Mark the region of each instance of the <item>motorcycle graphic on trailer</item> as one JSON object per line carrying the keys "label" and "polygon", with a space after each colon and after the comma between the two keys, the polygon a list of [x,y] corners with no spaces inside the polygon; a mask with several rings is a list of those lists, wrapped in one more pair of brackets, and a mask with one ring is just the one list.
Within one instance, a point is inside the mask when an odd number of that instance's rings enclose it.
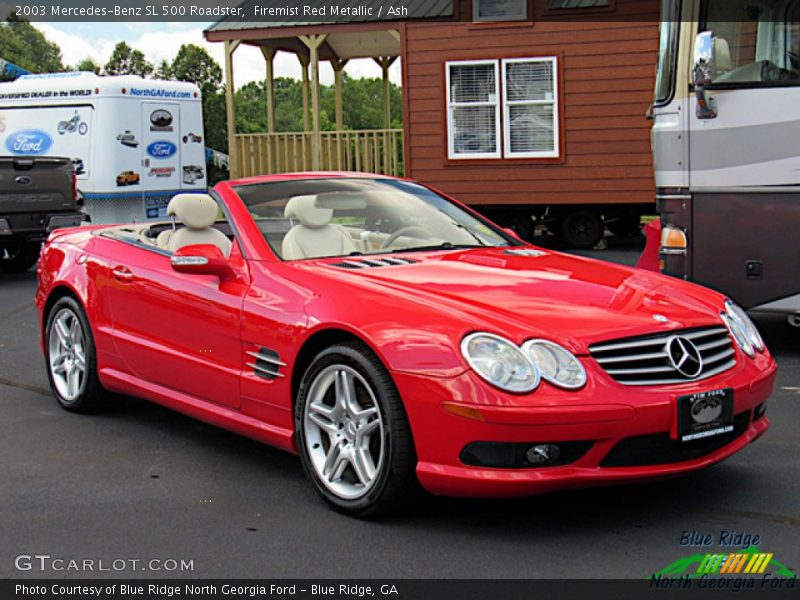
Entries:
{"label": "motorcycle graphic on trailer", "polygon": [[73,133],[76,131],[81,135],[85,135],[88,131],[88,124],[82,121],[77,111],[76,111],[74,116],[70,119],[66,121],[60,121],[57,128],[59,134],[63,135],[66,133]]}

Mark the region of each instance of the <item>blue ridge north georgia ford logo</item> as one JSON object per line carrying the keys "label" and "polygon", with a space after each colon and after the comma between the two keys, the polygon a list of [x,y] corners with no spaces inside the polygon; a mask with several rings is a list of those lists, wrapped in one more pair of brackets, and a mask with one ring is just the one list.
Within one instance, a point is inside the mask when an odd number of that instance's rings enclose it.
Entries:
{"label": "blue ridge north georgia ford logo", "polygon": [[167,141],[157,141],[147,145],[147,153],[154,158],[159,159],[165,159],[174,155],[177,150],[177,146],[171,142]]}
{"label": "blue ridge north georgia ford logo", "polygon": [[41,130],[35,129],[21,130],[10,133],[6,139],[5,146],[10,153],[16,155],[40,155],[44,154],[51,148],[53,141],[50,135]]}

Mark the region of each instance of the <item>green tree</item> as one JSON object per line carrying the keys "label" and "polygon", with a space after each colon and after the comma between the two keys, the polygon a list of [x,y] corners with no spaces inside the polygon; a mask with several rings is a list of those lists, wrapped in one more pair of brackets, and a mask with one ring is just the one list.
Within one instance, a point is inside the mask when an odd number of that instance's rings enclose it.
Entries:
{"label": "green tree", "polygon": [[202,95],[204,127],[207,146],[223,152],[227,152],[227,131],[225,98],[222,92],[222,69],[205,49],[193,44],[183,44],[169,67],[169,74],[171,79],[194,83],[200,88]]}
{"label": "green tree", "polygon": [[61,72],[65,70],[58,45],[50,41],[37,29],[30,22],[15,18],[11,16],[0,24],[0,58],[35,73]]}
{"label": "green tree", "polygon": [[88,72],[92,72],[99,75],[101,73],[102,67],[101,65],[97,63],[90,57],[86,57],[77,63],[74,68],[77,71]]}
{"label": "green tree", "polygon": [[133,49],[123,41],[117,44],[109,60],[104,67],[105,74],[110,75],[138,75],[143,77],[147,77],[153,72],[154,68],[152,64],[147,61],[141,51]]}
{"label": "green tree", "polygon": [[170,72],[173,79],[195,83],[200,88],[203,95],[211,95],[220,91],[222,79],[222,69],[205,49],[193,44],[183,44],[171,64]]}
{"label": "green tree", "polygon": [[168,80],[172,79],[172,69],[170,63],[166,59],[162,59],[155,71],[152,78],[159,80]]}

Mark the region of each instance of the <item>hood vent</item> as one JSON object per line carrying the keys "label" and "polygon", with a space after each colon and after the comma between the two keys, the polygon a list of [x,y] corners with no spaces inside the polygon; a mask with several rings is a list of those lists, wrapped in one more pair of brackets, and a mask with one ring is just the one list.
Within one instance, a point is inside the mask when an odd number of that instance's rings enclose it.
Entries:
{"label": "hood vent", "polygon": [[504,250],[504,254],[510,255],[532,257],[539,257],[545,255],[546,253],[542,251],[530,248],[523,248],[521,249],[508,249]]}
{"label": "hood vent", "polygon": [[373,268],[391,266],[399,266],[417,263],[419,261],[414,259],[394,257],[370,259],[348,259],[337,263],[333,263],[329,266],[346,269],[356,269]]}
{"label": "hood vent", "polygon": [[279,371],[287,364],[281,361],[279,355],[276,351],[266,348],[260,348],[258,352],[249,351],[246,353],[256,361],[247,363],[247,367],[251,368],[256,376],[270,380],[274,380],[278,377],[284,377],[284,374]]}

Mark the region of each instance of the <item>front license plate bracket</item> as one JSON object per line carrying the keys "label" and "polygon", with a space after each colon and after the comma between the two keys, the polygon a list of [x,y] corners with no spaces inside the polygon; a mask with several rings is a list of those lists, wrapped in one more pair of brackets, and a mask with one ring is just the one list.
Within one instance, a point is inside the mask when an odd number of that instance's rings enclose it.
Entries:
{"label": "front license plate bracket", "polygon": [[732,432],[734,427],[733,400],[733,388],[726,388],[695,393],[678,397],[677,402],[678,424],[678,438],[683,442],[688,442],[699,439]]}

